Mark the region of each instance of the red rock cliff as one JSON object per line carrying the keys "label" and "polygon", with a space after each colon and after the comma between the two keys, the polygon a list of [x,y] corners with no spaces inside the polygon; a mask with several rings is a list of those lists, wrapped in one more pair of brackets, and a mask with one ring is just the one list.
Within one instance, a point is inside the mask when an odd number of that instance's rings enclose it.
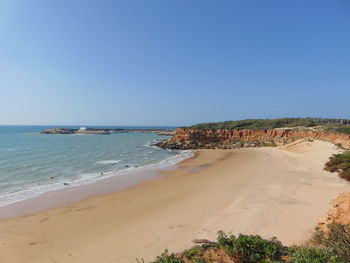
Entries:
{"label": "red rock cliff", "polygon": [[321,220],[318,225],[318,227],[322,229],[323,231],[327,231],[328,227],[327,226],[332,223],[349,224],[350,222],[350,193],[344,193],[342,194],[341,194],[336,198],[331,201],[332,208],[328,212],[326,217]]}
{"label": "red rock cliff", "polygon": [[178,128],[171,141],[178,143],[189,144],[194,142],[203,144],[234,141],[237,140],[245,142],[266,142],[287,143],[295,141],[299,139],[312,139],[325,141],[341,145],[344,149],[350,149],[350,135],[333,133],[318,131],[281,130],[207,130],[184,128]]}

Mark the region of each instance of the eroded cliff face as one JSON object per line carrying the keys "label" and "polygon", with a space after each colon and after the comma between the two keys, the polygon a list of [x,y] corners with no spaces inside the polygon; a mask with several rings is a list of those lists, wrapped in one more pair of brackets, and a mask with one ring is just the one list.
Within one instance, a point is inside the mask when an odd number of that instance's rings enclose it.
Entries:
{"label": "eroded cliff face", "polygon": [[246,144],[253,146],[257,146],[268,143],[272,143],[283,144],[292,142],[301,139],[309,139],[325,141],[340,145],[345,149],[350,149],[350,135],[341,134],[318,131],[290,130],[273,130],[275,129],[267,130],[205,130],[185,128],[178,128],[173,138],[157,146],[166,148],[183,149],[210,148],[238,148]]}
{"label": "eroded cliff face", "polygon": [[340,194],[337,198],[333,199],[331,203],[332,207],[327,214],[327,216],[320,221],[318,225],[318,226],[321,230],[326,231],[328,230],[328,225],[332,223],[349,224],[350,222],[350,193],[342,193],[344,194]]}

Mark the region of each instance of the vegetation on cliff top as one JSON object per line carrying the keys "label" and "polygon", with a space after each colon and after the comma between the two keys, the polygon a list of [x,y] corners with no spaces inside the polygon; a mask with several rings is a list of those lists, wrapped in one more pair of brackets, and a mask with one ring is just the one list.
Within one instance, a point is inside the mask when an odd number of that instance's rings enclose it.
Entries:
{"label": "vegetation on cliff top", "polygon": [[332,172],[338,172],[340,177],[349,181],[350,181],[350,151],[349,151],[339,154],[334,154],[325,165],[325,170]]}
{"label": "vegetation on cliff top", "polygon": [[[167,250],[152,263],[211,263],[215,262],[226,263],[343,263],[350,262],[350,224],[344,225],[334,223],[329,226],[329,231],[326,233],[320,230],[315,233],[308,245],[287,247],[275,238],[269,240],[264,239],[257,235],[243,235],[241,234],[237,237],[233,235],[228,236],[224,232],[219,231],[217,242],[208,242],[200,246],[196,246],[177,254],[169,254]],[[137,262],[144,262],[142,259]]]}
{"label": "vegetation on cliff top", "polygon": [[350,134],[350,126],[348,125],[338,125],[334,127],[331,127],[327,128],[327,131],[332,132],[334,132],[346,134]]}
{"label": "vegetation on cliff top", "polygon": [[333,129],[333,131],[344,133],[350,133],[350,127],[344,124],[350,123],[350,120],[329,119],[319,118],[282,118],[280,119],[252,119],[233,121],[216,122],[208,123],[204,123],[191,126],[189,128],[202,129],[227,129],[231,130],[250,129],[254,130],[265,129],[285,128],[292,127],[309,127],[322,126],[326,129]]}

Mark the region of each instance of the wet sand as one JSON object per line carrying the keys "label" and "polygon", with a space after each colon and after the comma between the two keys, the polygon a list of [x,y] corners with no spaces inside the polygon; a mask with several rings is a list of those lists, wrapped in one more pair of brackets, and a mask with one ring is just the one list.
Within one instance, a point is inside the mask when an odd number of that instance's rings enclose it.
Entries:
{"label": "wet sand", "polygon": [[184,161],[175,169],[163,172],[167,177],[146,181],[120,192],[95,196],[65,206],[26,216],[0,220],[0,262],[34,262],[38,263],[57,262],[119,262],[135,262],[135,258],[143,258],[148,262],[167,248],[171,251],[178,251],[189,247],[193,238],[202,238],[215,239],[218,229],[235,233],[259,234],[265,237],[276,236],[286,244],[298,243],[307,239],[319,219],[325,215],[330,206],[329,201],[340,193],[350,191],[350,185],[333,174],[323,171],[323,165],[330,155],[337,151],[334,145],[324,142],[299,142],[279,148],[261,148],[234,150],[202,150],[194,157]]}

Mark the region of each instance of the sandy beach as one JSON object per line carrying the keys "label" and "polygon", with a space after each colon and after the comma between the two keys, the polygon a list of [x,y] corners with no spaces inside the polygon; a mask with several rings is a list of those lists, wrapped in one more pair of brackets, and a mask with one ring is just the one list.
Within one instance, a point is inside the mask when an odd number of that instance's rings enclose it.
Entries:
{"label": "sandy beach", "polygon": [[253,148],[234,150],[200,150],[195,156],[178,164],[178,168],[162,172],[165,177],[146,181],[123,191],[89,197],[69,205],[26,216],[0,220],[0,262],[22,263],[26,262],[45,263],[52,262],[117,263],[135,262],[135,258],[144,258],[146,262],[152,259],[166,249],[176,252],[191,246],[191,241],[195,238],[216,239],[218,229],[234,233],[258,234],[264,237],[277,237],[287,245],[304,242],[312,232],[318,220],[325,215],[330,206],[330,200],[339,194],[350,190],[350,184],[336,176],[323,170],[323,166],[331,154],[338,150],[333,144],[319,141],[307,142],[298,142],[278,148]]}

